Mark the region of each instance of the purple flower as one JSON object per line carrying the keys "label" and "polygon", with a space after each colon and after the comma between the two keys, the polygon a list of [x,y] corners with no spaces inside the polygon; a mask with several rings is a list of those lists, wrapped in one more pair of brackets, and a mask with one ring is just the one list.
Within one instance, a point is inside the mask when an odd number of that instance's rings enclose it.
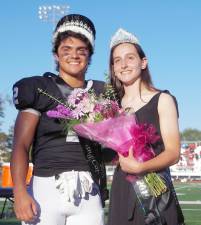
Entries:
{"label": "purple flower", "polygon": [[58,105],[55,110],[51,110],[47,111],[47,116],[53,118],[60,118],[67,119],[72,117],[72,113],[71,109],[68,108],[62,105]]}

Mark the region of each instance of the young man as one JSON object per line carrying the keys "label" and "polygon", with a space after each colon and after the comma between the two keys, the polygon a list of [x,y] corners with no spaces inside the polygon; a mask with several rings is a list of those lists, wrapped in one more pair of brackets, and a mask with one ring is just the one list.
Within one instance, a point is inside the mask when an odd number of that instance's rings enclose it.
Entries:
{"label": "young man", "polygon": [[[14,207],[17,218],[30,224],[45,225],[103,225],[103,212],[102,205],[107,197],[105,168],[102,159],[101,149],[99,145],[86,139],[64,134],[62,125],[56,119],[48,118],[46,112],[58,105],[52,99],[38,92],[38,87],[56,98],[65,100],[74,88],[84,88],[88,85],[85,79],[85,74],[94,50],[95,28],[93,24],[87,17],[76,14],[72,14],[63,17],[58,23],[53,34],[53,51],[59,72],[58,76],[51,73],[46,73],[42,76],[38,76],[25,78],[17,82],[13,87],[15,105],[19,112],[16,121],[14,135],[14,141],[11,164],[11,172],[14,185]],[[28,192],[25,183],[29,159],[29,153],[31,144],[32,146],[33,175]],[[93,87],[98,95],[102,92],[104,83],[99,81],[93,81]]]}

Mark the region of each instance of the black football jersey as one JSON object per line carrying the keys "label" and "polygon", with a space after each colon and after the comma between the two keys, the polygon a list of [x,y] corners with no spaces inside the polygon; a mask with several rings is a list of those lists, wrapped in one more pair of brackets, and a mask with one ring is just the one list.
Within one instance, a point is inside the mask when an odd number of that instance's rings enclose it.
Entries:
{"label": "black football jersey", "polygon": [[[14,84],[13,89],[13,100],[16,107],[19,110],[30,108],[34,109],[40,112],[41,114],[38,126],[36,131],[32,150],[34,169],[34,174],[38,176],[51,176],[61,172],[72,170],[84,171],[88,171],[89,167],[81,146],[79,142],[69,141],[71,142],[66,141],[66,135],[61,124],[58,119],[53,118],[49,118],[46,113],[47,111],[56,107],[58,103],[53,100],[47,96],[39,93],[38,89],[41,89],[57,99],[65,101],[61,91],[58,86],[62,86],[64,90],[65,88],[69,94],[73,89],[60,78],[60,77],[50,73],[46,73],[42,76],[38,76],[30,77],[22,79]],[[93,81],[93,87],[98,95],[103,91],[104,82],[100,81]]]}

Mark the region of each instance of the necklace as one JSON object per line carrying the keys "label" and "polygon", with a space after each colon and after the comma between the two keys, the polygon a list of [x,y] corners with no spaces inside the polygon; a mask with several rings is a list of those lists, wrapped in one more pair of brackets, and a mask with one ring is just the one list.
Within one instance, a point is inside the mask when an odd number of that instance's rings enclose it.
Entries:
{"label": "necklace", "polygon": [[133,102],[131,101],[132,99],[126,103],[125,104],[123,100],[121,103],[121,105],[125,112],[128,113],[134,113],[135,111],[133,104],[132,105],[129,103]]}
{"label": "necklace", "polygon": [[129,108],[133,108],[134,110],[134,103],[133,105],[134,100],[132,97],[131,99],[126,101],[127,100],[123,99],[122,98],[121,105],[124,109]]}

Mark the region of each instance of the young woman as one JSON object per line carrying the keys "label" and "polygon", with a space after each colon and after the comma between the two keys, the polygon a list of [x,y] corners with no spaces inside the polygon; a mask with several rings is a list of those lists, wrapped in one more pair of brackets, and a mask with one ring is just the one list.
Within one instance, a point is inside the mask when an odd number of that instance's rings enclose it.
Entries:
{"label": "young woman", "polygon": [[[152,124],[156,129],[160,139],[153,147],[156,156],[152,159],[145,162],[138,162],[133,156],[132,149],[129,149],[129,157],[124,157],[119,154],[119,164],[116,169],[113,180],[111,192],[109,217],[109,221],[108,225],[142,225],[146,224],[153,225],[179,225],[183,224],[183,217],[171,180],[169,169],[170,166],[178,162],[180,154],[180,143],[178,123],[178,116],[176,100],[168,91],[161,91],[153,86],[149,72],[147,59],[136,37],[132,34],[120,28],[112,38],[111,43],[110,66],[111,81],[118,94],[121,105],[124,109],[129,109],[135,113],[138,123]],[[144,201],[139,201],[138,197],[135,192],[132,183],[126,180],[127,173],[131,174],[140,175],[146,174],[153,171],[163,174],[166,179],[167,192],[157,198],[152,197],[148,200]]]}

